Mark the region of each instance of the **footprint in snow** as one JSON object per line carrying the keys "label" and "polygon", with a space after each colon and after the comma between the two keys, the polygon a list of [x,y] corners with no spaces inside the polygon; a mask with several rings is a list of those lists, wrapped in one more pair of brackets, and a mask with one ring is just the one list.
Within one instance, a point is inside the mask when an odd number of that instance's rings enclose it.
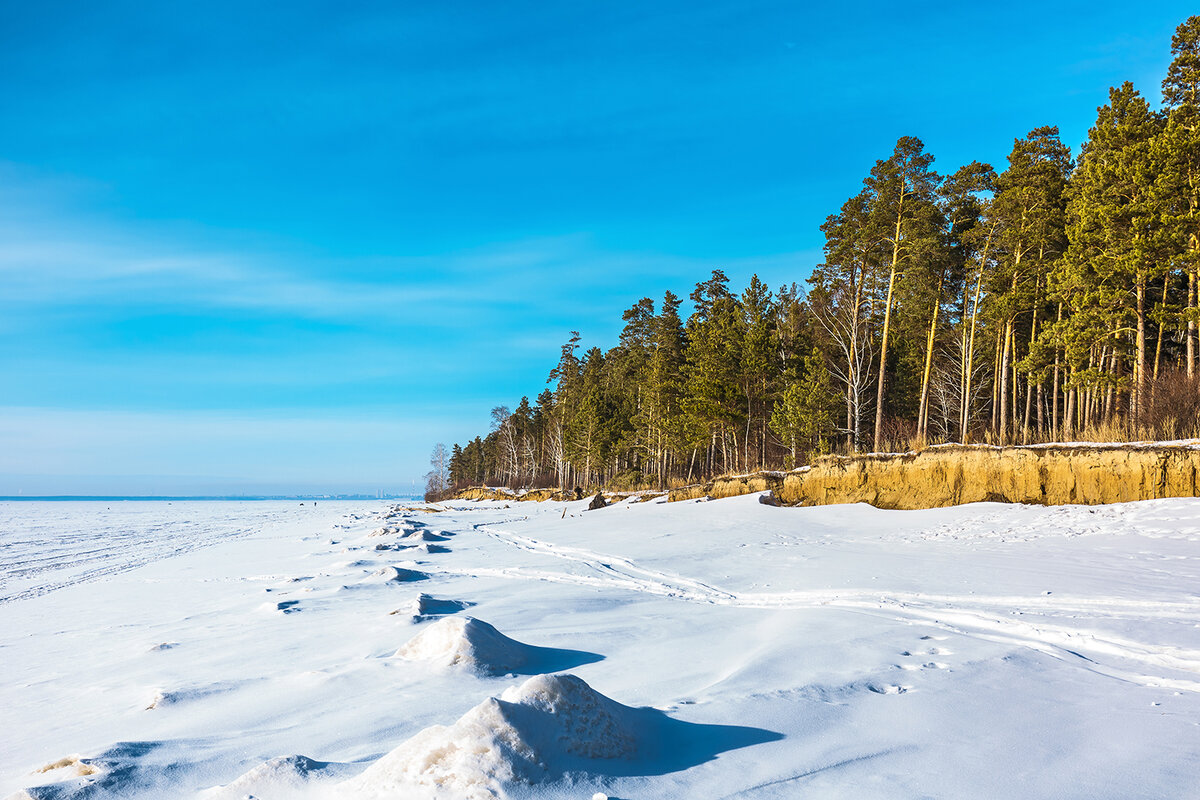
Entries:
{"label": "footprint in snow", "polygon": [[891,695],[892,694],[902,694],[908,692],[910,687],[893,684],[882,684],[870,683],[866,685],[868,690],[877,694]]}

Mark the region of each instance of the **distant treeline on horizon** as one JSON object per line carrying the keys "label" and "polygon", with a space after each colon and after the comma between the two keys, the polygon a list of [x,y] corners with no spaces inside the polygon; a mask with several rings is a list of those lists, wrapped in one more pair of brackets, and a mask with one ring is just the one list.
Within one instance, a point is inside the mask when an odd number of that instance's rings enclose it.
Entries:
{"label": "distant treeline on horizon", "polygon": [[493,430],[449,451],[438,444],[428,482],[429,496],[470,484],[521,486],[662,486],[726,473],[802,464],[815,453],[897,449],[944,441],[1010,443],[1079,439],[1117,440],[1192,437],[1200,431],[1200,387],[1197,378],[1197,300],[1200,265],[1200,17],[1192,16],[1176,29],[1159,112],[1128,82],[1112,89],[1077,156],[1060,139],[1057,126],[1038,127],[1016,140],[1003,172],[977,161],[940,176],[919,138],[901,137],[891,155],[876,162],[859,190],[823,223],[824,257],[803,288],[795,284],[772,291],[756,277],[736,295],[720,270],[695,286],[686,322],[679,314],[681,299],[668,291],[659,305],[645,297],[624,312],[625,327],[616,346],[579,353],[579,334],[573,331],[536,402],[492,409]]}
{"label": "distant treeline on horizon", "polygon": [[388,500],[418,500],[422,495],[408,494],[348,494],[344,495],[164,495],[47,495],[40,496],[22,495],[0,496],[0,502],[19,501],[55,501],[108,502],[141,501],[167,502],[182,501],[339,501],[387,499]]}

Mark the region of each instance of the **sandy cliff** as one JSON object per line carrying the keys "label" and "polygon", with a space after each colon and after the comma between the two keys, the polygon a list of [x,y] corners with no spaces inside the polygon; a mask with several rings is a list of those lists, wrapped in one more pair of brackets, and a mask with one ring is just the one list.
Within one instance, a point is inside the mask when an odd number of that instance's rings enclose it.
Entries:
{"label": "sandy cliff", "polygon": [[682,500],[705,496],[716,498],[769,490],[785,505],[809,505],[866,502],[884,509],[918,509],[985,501],[1054,505],[1113,503],[1156,498],[1197,496],[1200,467],[1200,442],[1178,443],[1094,445],[1048,445],[1024,447],[938,445],[916,453],[822,457],[810,466],[786,474],[770,473],[721,478],[703,485],[672,490],[670,500]]}
{"label": "sandy cliff", "polygon": [[[813,464],[791,472],[767,472],[718,478],[707,483],[671,489],[668,499],[678,501],[706,497],[715,499],[768,491],[781,503],[789,505],[815,505],[866,502],[881,508],[913,510],[982,501],[1053,505],[1114,503],[1155,498],[1200,496],[1200,439],[1185,442],[1118,444],[1059,444],[1004,448],[985,445],[939,445],[918,452],[821,457]],[[477,487],[459,492],[458,499],[522,500],[577,499],[583,495],[548,489],[516,493],[506,489]]]}

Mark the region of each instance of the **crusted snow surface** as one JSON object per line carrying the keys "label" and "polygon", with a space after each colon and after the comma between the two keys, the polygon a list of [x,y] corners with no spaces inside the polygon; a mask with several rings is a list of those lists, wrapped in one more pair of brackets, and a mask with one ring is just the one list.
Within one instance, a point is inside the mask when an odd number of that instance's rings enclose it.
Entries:
{"label": "crusted snow surface", "polygon": [[418,634],[394,653],[398,657],[413,661],[421,661],[444,667],[456,667],[483,675],[500,675],[522,668],[534,660],[537,649],[507,637],[486,622],[467,616],[455,616],[439,620]]}
{"label": "crusted snow surface", "polygon": [[421,797],[484,800],[506,796],[506,788],[516,784],[535,784],[573,769],[586,769],[589,760],[630,759],[637,755],[637,711],[616,702],[592,689],[585,681],[573,675],[541,675],[477,705],[452,725],[426,728],[379,760],[361,775],[342,785],[343,796],[361,798]]}

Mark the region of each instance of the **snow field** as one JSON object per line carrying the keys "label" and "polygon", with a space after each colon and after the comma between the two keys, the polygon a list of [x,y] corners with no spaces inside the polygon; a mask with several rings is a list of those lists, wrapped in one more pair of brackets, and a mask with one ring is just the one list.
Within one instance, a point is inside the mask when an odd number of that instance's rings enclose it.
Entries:
{"label": "snow field", "polygon": [[[248,533],[226,538],[229,520],[195,507],[169,510],[196,530],[212,529],[205,546],[1,604],[0,705],[22,736],[0,739],[0,794],[27,788],[29,797],[365,797],[660,798],[1188,797],[1200,774],[1200,501],[1168,500],[1089,509],[980,505],[920,512],[887,512],[860,506],[779,510],[749,497],[707,503],[625,504],[585,513],[586,503],[460,503],[438,513],[372,507],[273,510]],[[447,552],[375,549],[436,544]]]}

